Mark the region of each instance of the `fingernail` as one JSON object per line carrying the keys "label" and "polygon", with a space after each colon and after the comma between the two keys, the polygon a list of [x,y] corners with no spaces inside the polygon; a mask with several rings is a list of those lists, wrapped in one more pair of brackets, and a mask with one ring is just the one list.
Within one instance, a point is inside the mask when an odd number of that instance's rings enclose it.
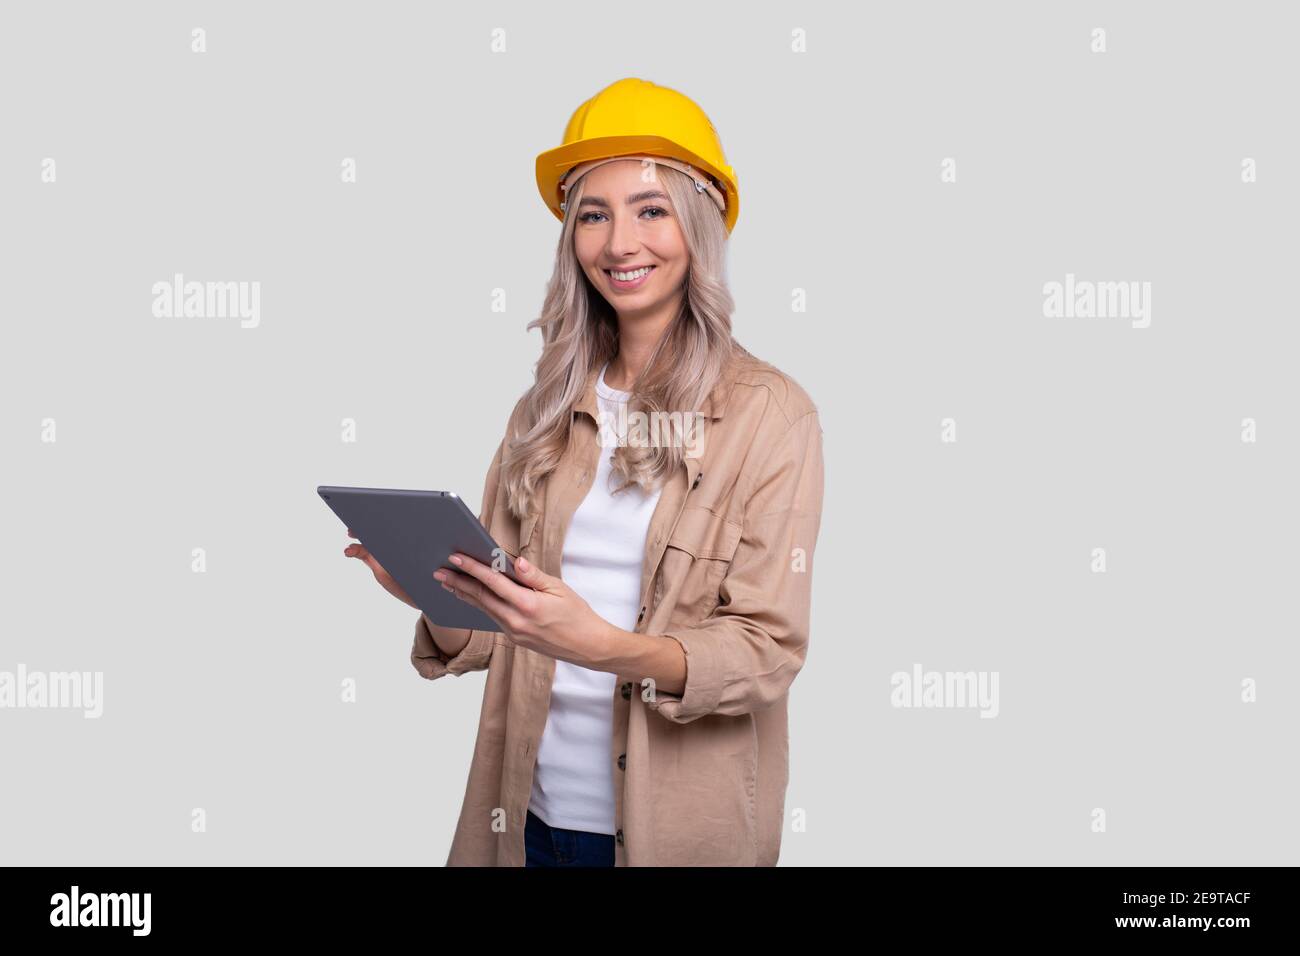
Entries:
{"label": "fingernail", "polygon": [[443,570],[439,569],[433,573],[434,578],[440,582],[445,580],[446,574]]}
{"label": "fingernail", "polygon": [[522,571],[529,571],[529,566],[527,560],[521,557],[516,562],[517,567]]}
{"label": "fingernail", "polygon": [[450,561],[460,567],[463,563],[462,559],[458,556],[454,554],[450,556]]}

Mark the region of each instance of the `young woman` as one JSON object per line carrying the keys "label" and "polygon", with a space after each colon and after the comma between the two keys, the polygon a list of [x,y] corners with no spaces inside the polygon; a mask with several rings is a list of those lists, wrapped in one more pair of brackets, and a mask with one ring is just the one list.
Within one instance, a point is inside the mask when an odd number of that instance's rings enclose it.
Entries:
{"label": "young woman", "polygon": [[[622,79],[575,111],[562,146],[537,157],[538,187],[563,226],[540,326],[544,343],[533,386],[517,401],[487,474],[481,520],[497,543],[513,555],[524,586],[463,554],[433,577],[500,624],[500,632],[444,628],[419,615],[411,661],[425,678],[488,670],[475,751],[448,865],[775,865],[779,855],[788,772],[787,691],[804,661],[809,638],[811,571],[823,494],[822,433],[816,407],[796,381],[741,348],[730,333],[733,304],[724,279],[726,241],[738,215],[737,183],[708,117],[684,95],[639,79]],[[359,542],[344,552],[365,561],[388,592],[413,603]]]}

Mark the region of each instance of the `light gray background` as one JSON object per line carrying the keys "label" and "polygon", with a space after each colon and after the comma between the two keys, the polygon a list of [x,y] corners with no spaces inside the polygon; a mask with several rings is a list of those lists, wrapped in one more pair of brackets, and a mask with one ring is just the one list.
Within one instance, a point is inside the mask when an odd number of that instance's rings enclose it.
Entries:
{"label": "light gray background", "polygon": [[[485,675],[424,682],[408,663],[415,614],[380,590],[313,489],[321,483],[458,489],[475,504],[510,407],[529,382],[541,339],[523,328],[538,312],[559,226],[537,196],[532,167],[582,100],[624,75],[682,89],[709,113],[738,172],[744,205],[730,248],[737,338],[807,387],[822,412],[827,478],[809,658],[792,691],[790,811],[804,810],[808,829],[784,835],[782,864],[1296,864],[1297,476],[1297,18],[1287,4],[782,4],[6,3],[0,12],[0,277],[4,531],[0,669],[104,671],[104,714],[0,709],[0,856],[6,864],[443,863],[463,794]],[[1001,716],[890,707],[890,675],[920,662],[926,669],[999,671]],[[1044,318],[1042,285],[1065,277],[1152,282],[1152,322]],[[262,320],[153,318],[151,285],[178,272],[198,281],[261,281]],[[343,157],[357,158],[359,182],[339,182]],[[207,29],[208,53],[190,53],[191,28]],[[1090,573],[1092,548],[1107,548],[1108,573]],[[1242,157],[1257,159],[1259,182],[1241,183]],[[957,444],[938,441],[944,417],[957,419]],[[57,160],[58,184],[39,182],[43,158]],[[341,419],[357,419],[359,441],[340,442]],[[1239,440],[1244,417],[1259,421],[1257,444]],[[1108,52],[1090,53],[1092,28],[1106,28]],[[1242,679],[1258,680],[1258,703],[1240,702]],[[957,183],[939,182],[943,157],[957,160]],[[207,574],[189,570],[194,547],[207,549]],[[45,417],[57,419],[57,444],[39,441]],[[207,833],[190,832],[192,808],[208,812]],[[345,678],[358,681],[358,703],[339,701]],[[492,29],[506,30],[507,53],[490,53]],[[792,289],[807,290],[808,312],[791,312]],[[1094,807],[1106,809],[1107,833],[1090,832]],[[791,52],[793,30],[807,30],[807,53]],[[495,288],[507,290],[507,312],[490,311]]]}

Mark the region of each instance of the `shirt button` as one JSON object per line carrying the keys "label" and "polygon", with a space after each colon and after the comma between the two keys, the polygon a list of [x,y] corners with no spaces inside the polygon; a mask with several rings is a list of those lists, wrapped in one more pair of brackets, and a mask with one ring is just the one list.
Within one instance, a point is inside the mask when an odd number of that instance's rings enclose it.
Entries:
{"label": "shirt button", "polygon": [[623,831],[619,828],[616,833],[616,840],[617,844],[621,846],[624,845],[624,840]]}
{"label": "shirt button", "polygon": [[626,754],[621,754],[618,758],[618,766],[620,770],[625,770],[626,766]]}

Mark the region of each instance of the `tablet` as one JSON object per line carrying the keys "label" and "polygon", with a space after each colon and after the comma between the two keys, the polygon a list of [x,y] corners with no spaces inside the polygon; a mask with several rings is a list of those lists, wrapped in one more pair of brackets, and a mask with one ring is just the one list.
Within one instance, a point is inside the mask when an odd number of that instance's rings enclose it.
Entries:
{"label": "tablet", "polygon": [[464,501],[453,492],[329,486],[318,486],[317,493],[421,609],[435,624],[451,628],[466,628],[500,632],[500,626],[484,612],[447,591],[432,575],[439,568],[455,569],[448,560],[451,552],[461,552],[491,566],[494,554],[500,554],[505,560],[505,573],[517,582],[512,554],[499,548]]}

